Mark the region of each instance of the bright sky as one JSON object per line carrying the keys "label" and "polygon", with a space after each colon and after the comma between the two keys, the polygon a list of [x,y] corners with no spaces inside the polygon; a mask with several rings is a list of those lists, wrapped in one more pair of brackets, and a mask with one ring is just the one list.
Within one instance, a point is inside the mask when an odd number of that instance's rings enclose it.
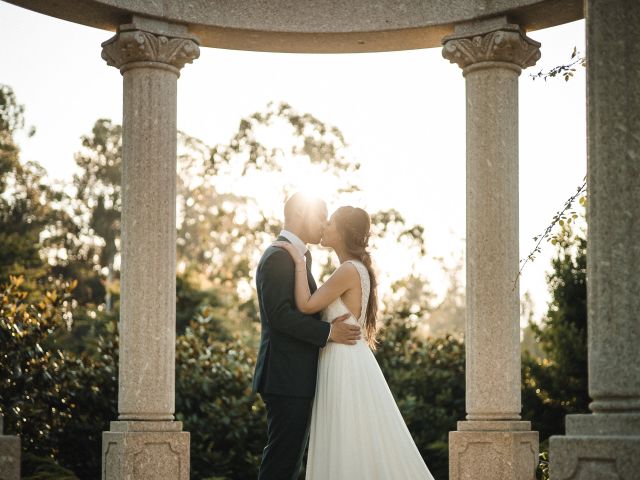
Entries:
{"label": "bright sky", "polygon": [[[179,82],[178,128],[211,144],[227,141],[242,117],[264,108],[269,101],[285,101],[301,112],[308,112],[342,130],[355,158],[362,163],[362,206],[370,211],[396,207],[410,222],[425,225],[428,254],[433,257],[457,258],[464,249],[465,219],[465,89],[461,69],[442,58],[440,48],[389,53],[318,55],[254,53],[203,48],[199,59],[183,68]],[[45,166],[53,178],[69,178],[74,169],[73,153],[80,147],[79,136],[89,132],[95,120],[104,116],[120,123],[122,112],[122,80],[119,71],[102,61],[100,44],[114,34],[56,19],[0,2],[0,81],[13,87],[20,102],[26,105],[26,122],[38,129],[34,138],[20,138],[23,160],[34,159]],[[534,247],[532,237],[544,231],[552,216],[581,183],[586,171],[585,116],[585,70],[579,66],[574,79],[567,83],[560,79],[532,81],[528,74],[567,62],[574,46],[584,53],[584,21],[548,29],[528,34],[542,44],[542,57],[537,66],[522,73],[520,83],[520,251],[523,258]],[[538,317],[544,312],[549,297],[544,276],[554,250],[547,243],[542,255],[525,269],[521,282],[521,293],[531,291]],[[377,260],[380,269],[403,269],[392,255]],[[433,270],[434,288],[438,290],[438,271]]]}

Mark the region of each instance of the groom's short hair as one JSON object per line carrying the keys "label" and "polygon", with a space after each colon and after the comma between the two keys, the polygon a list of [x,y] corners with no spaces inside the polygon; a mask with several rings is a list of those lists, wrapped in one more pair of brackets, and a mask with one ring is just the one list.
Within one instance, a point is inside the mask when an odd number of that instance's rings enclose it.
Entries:
{"label": "groom's short hair", "polygon": [[296,192],[286,200],[284,207],[284,212],[285,222],[290,221],[297,213],[301,213],[303,217],[307,217],[312,212],[320,208],[325,206],[325,202],[319,198],[306,195],[300,192]]}

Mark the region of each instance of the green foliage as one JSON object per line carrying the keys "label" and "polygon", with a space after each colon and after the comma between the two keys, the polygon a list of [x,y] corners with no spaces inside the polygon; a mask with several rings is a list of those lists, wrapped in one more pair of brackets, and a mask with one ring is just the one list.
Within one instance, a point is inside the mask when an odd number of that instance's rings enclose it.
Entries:
{"label": "green foliage", "polygon": [[527,263],[535,260],[537,254],[541,252],[541,244],[544,239],[553,245],[557,245],[562,239],[563,233],[552,235],[552,232],[557,224],[561,227],[568,226],[579,217],[579,213],[574,210],[574,205],[576,201],[585,208],[587,196],[586,194],[587,182],[586,175],[581,185],[577,187],[576,192],[565,201],[563,208],[554,215],[550,223],[542,234],[533,237],[535,244],[534,249],[528,254],[526,258],[520,260],[520,268],[515,281],[519,278]]}
{"label": "green foliage", "polygon": [[542,358],[525,351],[523,355],[523,417],[533,421],[534,430],[538,430],[543,441],[551,435],[564,434],[564,416],[573,413],[587,413],[590,400],[588,396],[586,278],[586,238],[574,232],[569,224],[565,224],[557,242],[557,256],[552,260],[553,271],[548,277],[552,300],[546,317],[540,327],[532,322],[529,326],[535,337],[538,346],[543,353]]}
{"label": "green foliage", "polygon": [[[23,109],[7,86],[0,91],[1,170],[0,233],[0,273],[8,282],[9,274],[25,273],[24,277],[14,277],[4,293],[3,335],[11,340],[1,344],[3,387],[1,401],[8,431],[22,435],[24,450],[70,468],[81,478],[96,478],[99,474],[101,433],[117,415],[117,358],[118,276],[117,265],[121,205],[122,127],[102,118],[96,122],[75,157],[80,172],[73,180],[73,197],[48,185],[45,171],[35,163],[21,164],[13,133],[24,127]],[[243,119],[236,134],[228,144],[212,147],[181,132],[179,136],[178,220],[178,254],[180,273],[177,278],[178,326],[177,369],[185,374],[178,374],[177,397],[180,413],[193,433],[194,472],[239,478],[253,476],[263,446],[264,420],[262,403],[248,394],[253,366],[256,309],[254,298],[241,298],[236,290],[240,282],[249,287],[257,247],[280,227],[256,202],[234,192],[242,189],[235,182],[282,170],[283,154],[333,172],[358,169],[342,154],[345,145],[341,133],[308,114],[298,114],[289,106],[281,103]],[[290,136],[288,153],[263,144],[263,130],[284,127]],[[60,280],[55,292],[49,285],[57,277],[75,279],[72,286]],[[22,311],[41,318],[23,327]],[[241,332],[242,341],[231,335],[229,331]],[[229,421],[238,427],[229,430]]]}
{"label": "green foliage", "polygon": [[539,462],[538,467],[536,473],[536,480],[549,480],[550,476],[549,475],[549,450],[544,450],[539,453]]}
{"label": "green foliage", "polygon": [[[87,344],[81,353],[56,348],[68,330],[67,321],[74,312],[70,302],[73,285],[58,281],[34,304],[27,302],[27,293],[21,289],[22,278],[12,277],[2,292],[0,316],[0,388],[0,411],[4,416],[7,433],[21,435],[28,471],[33,471],[34,478],[63,478],[60,465],[70,469],[81,479],[97,478],[100,474],[101,433],[109,429],[109,421],[117,418],[117,341],[115,317],[99,314],[94,316],[104,327],[97,338],[84,337]],[[177,341],[176,362],[177,378],[176,385],[178,417],[191,432],[192,470],[195,479],[214,474],[226,478],[248,478],[256,471],[264,441],[265,428],[263,403],[250,394],[255,351],[221,331],[207,306],[195,313],[196,318]]]}
{"label": "green foliage", "polygon": [[[195,319],[177,340],[176,357],[176,397],[177,417],[191,433],[192,478],[217,477],[231,479],[252,478],[257,470],[265,440],[266,430],[264,404],[251,393],[251,379],[255,362],[255,349],[219,330],[218,325],[205,307],[195,313]],[[26,391],[23,386],[3,387],[2,406],[11,433],[20,433],[26,450],[50,458],[70,469],[80,478],[96,478],[100,470],[101,431],[108,430],[108,421],[116,418],[117,380],[117,340],[114,321],[106,316],[104,334],[90,343],[81,355],[59,351],[55,370],[49,363],[41,362],[55,374],[53,381],[36,381],[42,376],[30,369],[32,389]],[[447,432],[455,427],[455,421],[463,415],[464,393],[464,350],[460,341],[450,338],[420,340],[415,337],[415,327],[397,319],[388,323],[376,354],[404,417],[431,469],[438,478],[446,478],[447,450]],[[37,349],[33,343],[40,336],[56,336],[67,330],[62,314],[64,301],[50,293],[48,299],[57,309],[49,308],[50,322],[33,323],[44,327],[2,344],[3,366],[20,363],[12,357],[27,358]],[[12,296],[5,293],[3,304],[11,305],[9,298],[22,297],[14,283]],[[25,412],[19,391],[31,398],[32,408]],[[46,438],[36,433],[45,423],[52,426]],[[2,375],[15,383],[20,379],[13,374],[15,366]],[[15,405],[20,408],[25,420],[9,412]],[[4,320],[2,332],[15,331],[14,327]],[[59,405],[46,417],[45,405]],[[44,358],[51,358],[51,351],[43,347]],[[26,307],[15,308],[20,314]]]}
{"label": "green foliage", "polygon": [[231,479],[241,479],[255,477],[266,438],[266,426],[264,405],[259,398],[251,394],[251,383],[255,361],[255,350],[247,347],[239,340],[220,341],[208,323],[193,321],[184,334],[178,338],[176,361],[176,403],[177,419],[183,421],[185,430],[191,431],[191,466],[192,478],[203,478],[212,476]]}
{"label": "green foliage", "polygon": [[80,480],[72,471],[61,466],[50,457],[40,457],[28,452],[22,454],[21,476],[22,480]]}
{"label": "green foliage", "polygon": [[13,137],[14,132],[21,130],[24,126],[24,106],[18,103],[12,88],[0,83],[0,149],[6,151],[7,147],[16,147]]}
{"label": "green foliage", "polygon": [[575,65],[579,65],[586,68],[586,57],[581,55],[575,46],[571,54],[569,63],[556,66],[546,72],[541,70],[537,73],[530,74],[530,77],[534,80],[541,78],[546,82],[548,78],[552,78],[562,76],[565,81],[569,81],[573,76],[576,71]]}
{"label": "green foliage", "polygon": [[19,159],[19,149],[14,139],[14,134],[24,128],[24,107],[18,103],[11,88],[0,84],[0,282],[8,282],[9,275],[27,274],[28,283],[22,287],[31,291],[39,289],[38,282],[48,275],[48,267],[46,261],[41,257],[40,250],[44,247],[56,244],[60,239],[51,232],[41,242],[41,235],[47,226],[65,218],[63,214],[51,206],[60,195],[45,183],[46,171],[36,162],[22,163]]}
{"label": "green foliage", "polygon": [[218,289],[212,288],[204,290],[193,284],[195,282],[187,275],[178,275],[176,279],[176,294],[177,300],[176,313],[177,317],[176,321],[177,331],[182,334],[193,319],[200,316],[212,325],[219,333],[219,339],[229,339],[231,338],[225,325],[224,310],[224,302]]}
{"label": "green foliage", "polygon": [[118,378],[118,348],[115,317],[106,317],[107,328],[103,336],[84,338],[88,345],[81,355],[76,357],[76,362],[69,365],[68,375],[72,380],[69,389],[73,411],[60,436],[60,444],[58,460],[61,464],[71,469],[82,479],[100,478],[101,464],[102,432],[109,430],[109,422],[117,418]]}
{"label": "green foliage", "polygon": [[[91,238],[92,242],[85,242],[76,245],[72,257],[76,261],[69,266],[75,276],[97,277],[96,270],[102,270],[103,288],[93,290],[94,295],[85,300],[95,303],[105,302],[106,311],[110,311],[114,309],[113,285],[118,278],[114,270],[114,264],[118,251],[117,244],[120,238],[122,155],[122,129],[120,125],[114,124],[109,119],[99,119],[95,123],[90,134],[82,137],[82,148],[75,156],[75,161],[81,172],[73,176],[73,184],[76,190],[75,199],[71,202],[80,231],[84,238]],[[82,272],[82,265],[98,267]]]}
{"label": "green foliage", "polygon": [[[82,478],[96,478],[100,471],[101,431],[108,429],[108,420],[116,418],[117,382],[117,342],[102,338],[84,339],[90,343],[83,355],[59,348],[60,340],[67,331],[72,312],[71,297],[75,282],[54,281],[42,296],[33,302],[28,300],[27,292],[22,287],[22,277],[11,277],[8,284],[4,286],[0,298],[0,406],[7,432],[21,436],[23,450],[39,457],[45,457],[70,468]],[[47,478],[43,472],[34,470],[35,478]]]}
{"label": "green foliage", "polygon": [[66,322],[73,285],[62,282],[51,284],[45,294],[35,302],[29,301],[27,292],[22,288],[23,278],[11,276],[9,283],[2,286],[0,302],[0,409],[8,433],[20,435],[24,448],[37,454],[55,457],[59,451],[60,437],[66,423],[72,414],[73,406],[69,383],[68,367],[74,363],[74,359],[64,351],[55,348],[55,336],[66,327]]}
{"label": "green foliage", "polygon": [[419,339],[415,334],[416,327],[404,318],[396,316],[388,319],[381,335],[379,344],[375,354],[400,410],[411,433],[432,474],[439,479],[448,478],[448,432],[456,429],[456,422],[465,416],[465,378],[464,374],[465,356],[463,342],[453,337]]}
{"label": "green foliage", "polygon": [[[26,478],[99,478],[101,434],[117,416],[118,239],[120,235],[121,127],[103,118],[95,123],[75,159],[82,172],[73,179],[76,192],[72,198],[47,184],[45,171],[35,163],[20,164],[12,133],[24,127],[23,110],[8,87],[0,87],[0,284],[4,279],[0,310],[0,412],[4,413],[7,431],[22,436]],[[243,119],[229,143],[212,147],[181,132],[178,139],[177,230],[178,273],[177,283],[176,416],[191,433],[191,478],[243,479],[255,477],[266,438],[265,411],[261,400],[250,393],[256,350],[256,305],[251,278],[260,246],[277,232],[280,222],[251,196],[258,181],[270,184],[270,195],[284,195],[296,186],[289,182],[271,183],[291,161],[304,163],[336,177],[336,194],[358,189],[351,181],[360,166],[346,158],[343,134],[309,114],[299,114],[287,104],[277,104]],[[459,269],[449,271],[451,286],[444,302],[437,306],[425,278],[416,270],[396,283],[385,297],[384,322],[376,357],[419,449],[436,479],[448,478],[448,434],[464,416],[464,345],[457,336],[424,337],[424,324],[439,332],[455,318],[458,336],[464,313],[463,293],[456,279]],[[584,278],[584,240],[570,235],[559,244],[559,253],[549,278],[555,297],[544,325],[529,328],[542,356],[527,355],[523,364],[523,411],[544,437],[557,432],[564,414],[586,408],[586,322]],[[421,257],[425,255],[424,228],[406,225],[399,211],[389,210],[372,214],[373,236],[390,239]],[[271,145],[263,139],[266,129],[288,132],[287,145]],[[332,269],[331,257],[325,257],[325,275]]]}

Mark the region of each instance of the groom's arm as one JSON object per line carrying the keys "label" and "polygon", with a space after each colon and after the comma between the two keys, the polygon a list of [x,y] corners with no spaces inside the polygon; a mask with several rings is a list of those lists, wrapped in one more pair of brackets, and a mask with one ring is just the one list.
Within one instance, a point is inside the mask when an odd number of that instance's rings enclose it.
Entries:
{"label": "groom's arm", "polygon": [[284,250],[278,249],[266,258],[262,264],[258,282],[262,301],[267,317],[270,326],[280,332],[319,347],[325,346],[328,340],[330,331],[330,324],[319,320],[312,316],[301,313],[295,306],[294,295],[295,266],[290,254]]}

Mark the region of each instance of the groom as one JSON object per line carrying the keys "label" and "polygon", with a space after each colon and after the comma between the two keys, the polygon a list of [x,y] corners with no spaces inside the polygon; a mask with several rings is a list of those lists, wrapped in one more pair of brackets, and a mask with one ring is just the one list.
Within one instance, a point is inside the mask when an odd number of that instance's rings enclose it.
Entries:
{"label": "groom", "polygon": [[[294,480],[298,478],[304,452],[308,439],[313,400],[315,393],[319,349],[323,347],[330,341],[352,345],[361,336],[359,327],[343,323],[350,315],[344,315],[335,319],[330,323],[321,321],[320,314],[310,315],[304,314],[296,309],[294,294],[295,264],[289,253],[281,248],[271,246],[264,252],[257,269],[256,281],[261,321],[261,339],[253,383],[253,392],[259,392],[266,406],[267,414],[267,444],[264,449],[258,480]],[[277,240],[290,242],[305,256],[307,263],[307,276],[311,293],[318,289],[310,270],[311,257],[306,244],[319,244],[327,219],[327,207],[323,201],[309,198],[297,192],[284,205],[285,226]]]}

